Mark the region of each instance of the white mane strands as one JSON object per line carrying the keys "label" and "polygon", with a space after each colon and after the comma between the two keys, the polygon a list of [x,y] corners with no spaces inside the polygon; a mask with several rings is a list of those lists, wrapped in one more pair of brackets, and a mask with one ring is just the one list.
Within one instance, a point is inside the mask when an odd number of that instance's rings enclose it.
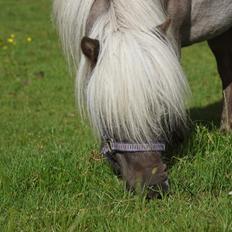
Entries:
{"label": "white mane strands", "polygon": [[[92,123],[97,132],[101,137],[105,135],[120,140],[124,140],[136,142],[149,142],[162,137],[166,137],[171,130],[177,125],[185,123],[186,118],[185,107],[185,100],[189,90],[188,85],[177,57],[170,43],[160,36],[157,26],[163,23],[166,17],[161,4],[159,0],[149,0],[145,1],[137,0],[130,1],[120,0],[110,0],[110,8],[105,14],[98,18],[89,36],[100,41],[101,48],[98,61],[95,68],[91,71],[88,62],[82,54],[77,77],[77,85],[78,99],[82,108],[87,108],[88,113]],[[84,35],[83,26],[87,21],[86,12],[89,11],[92,0],[70,0],[63,4],[56,0],[58,16],[58,24],[61,32],[61,36],[65,49],[70,52],[73,59],[79,63],[80,51],[78,45],[81,39]],[[83,6],[78,10],[77,6]],[[60,8],[65,9],[64,12]]]}

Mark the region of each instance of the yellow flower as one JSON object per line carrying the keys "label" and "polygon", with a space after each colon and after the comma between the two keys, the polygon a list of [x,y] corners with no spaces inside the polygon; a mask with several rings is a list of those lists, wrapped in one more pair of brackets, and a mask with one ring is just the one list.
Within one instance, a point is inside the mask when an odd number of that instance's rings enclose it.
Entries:
{"label": "yellow flower", "polygon": [[14,33],[13,35],[12,33],[10,37],[14,39],[15,37]]}
{"label": "yellow flower", "polygon": [[28,43],[32,42],[32,38],[31,37],[27,37],[27,41]]}
{"label": "yellow flower", "polygon": [[8,37],[7,42],[13,44],[14,43],[14,39],[13,38],[9,38]]}

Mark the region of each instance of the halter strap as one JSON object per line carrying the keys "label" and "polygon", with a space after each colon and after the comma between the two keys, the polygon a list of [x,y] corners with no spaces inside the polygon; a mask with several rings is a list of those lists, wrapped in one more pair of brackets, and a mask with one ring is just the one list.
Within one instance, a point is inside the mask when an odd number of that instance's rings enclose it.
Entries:
{"label": "halter strap", "polygon": [[110,141],[110,140],[106,142],[101,151],[102,154],[105,155],[110,154],[108,153],[121,152],[131,153],[140,152],[157,152],[165,151],[165,144],[163,143],[158,143],[140,144],[121,143]]}

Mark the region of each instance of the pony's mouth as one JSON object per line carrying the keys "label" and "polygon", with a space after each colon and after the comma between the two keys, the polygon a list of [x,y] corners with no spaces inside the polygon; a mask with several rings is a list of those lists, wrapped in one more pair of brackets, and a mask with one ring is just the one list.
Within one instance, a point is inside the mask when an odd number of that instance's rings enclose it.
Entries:
{"label": "pony's mouth", "polygon": [[156,198],[154,199],[162,199],[164,195],[168,193],[169,189],[169,183],[168,178],[167,180],[160,184],[155,186],[148,187],[148,189],[146,197],[148,200]]}
{"label": "pony's mouth", "polygon": [[115,174],[124,181],[126,189],[127,190],[134,193],[139,193],[146,194],[146,199],[160,198],[167,193],[169,188],[167,172],[167,167],[162,161],[160,152],[155,151],[151,152],[119,152],[121,153],[115,152],[111,153],[109,152],[105,155]]}

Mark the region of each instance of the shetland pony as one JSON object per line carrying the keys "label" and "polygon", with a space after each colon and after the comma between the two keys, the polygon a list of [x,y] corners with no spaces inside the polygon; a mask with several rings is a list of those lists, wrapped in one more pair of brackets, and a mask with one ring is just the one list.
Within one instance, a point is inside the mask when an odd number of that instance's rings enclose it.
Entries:
{"label": "shetland pony", "polygon": [[54,0],[54,18],[56,22],[65,53],[69,62],[74,68],[77,74],[76,81],[76,88],[78,103],[82,115],[89,118],[92,127],[102,144],[102,152],[109,160],[116,172],[121,175],[129,190],[134,190],[136,186],[148,187],[148,198],[157,196],[157,190],[168,191],[168,179],[166,167],[161,158],[161,154],[165,149],[165,142],[170,141],[172,134],[187,126],[186,103],[190,95],[189,87],[179,61],[181,47],[200,41],[207,40],[218,62],[218,68],[223,82],[224,107],[222,115],[222,128],[227,131],[232,130],[232,5],[232,1],[204,0]]}

